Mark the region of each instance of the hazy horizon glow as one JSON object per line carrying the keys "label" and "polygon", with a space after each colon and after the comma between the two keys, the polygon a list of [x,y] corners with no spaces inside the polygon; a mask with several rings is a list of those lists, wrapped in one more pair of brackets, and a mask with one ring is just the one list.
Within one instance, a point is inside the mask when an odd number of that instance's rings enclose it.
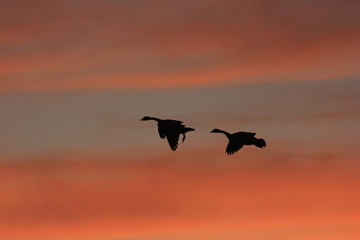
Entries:
{"label": "hazy horizon glow", "polygon": [[11,239],[56,239],[76,239],[108,238],[129,239],[151,239],[151,235],[180,238],[188,234],[190,239],[204,238],[211,239],[211,234],[220,237],[224,234],[231,239],[249,236],[256,238],[301,239],[335,239],[346,234],[357,236],[360,209],[358,205],[360,198],[357,190],[360,183],[358,172],[360,167],[356,155],[328,156],[315,155],[301,158],[307,161],[302,163],[292,160],[292,156],[284,157],[258,154],[258,159],[249,159],[255,155],[255,151],[242,153],[242,160],[225,158],[217,151],[206,153],[199,151],[176,155],[168,154],[162,157],[143,158],[135,161],[115,158],[94,159],[90,156],[63,156],[50,156],[18,164],[3,164],[1,175],[6,181],[0,184],[7,197],[1,200],[2,211],[1,228],[3,237]]}

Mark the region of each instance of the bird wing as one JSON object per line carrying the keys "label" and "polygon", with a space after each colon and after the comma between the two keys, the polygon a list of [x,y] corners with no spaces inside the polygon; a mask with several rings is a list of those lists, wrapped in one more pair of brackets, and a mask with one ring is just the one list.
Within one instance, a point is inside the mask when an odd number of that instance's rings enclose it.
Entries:
{"label": "bird wing", "polygon": [[183,122],[178,120],[167,119],[162,121],[167,122],[171,124],[178,124],[182,125]]}
{"label": "bird wing", "polygon": [[236,141],[231,141],[231,139],[228,143],[227,147],[226,148],[226,152],[228,155],[232,155],[233,154],[239,150],[243,147],[243,144]]}
{"label": "bird wing", "polygon": [[176,151],[177,147],[178,147],[179,133],[175,131],[167,131],[165,134],[166,137],[171,149],[174,151]]}
{"label": "bird wing", "polygon": [[166,138],[169,144],[171,149],[175,152],[178,146],[179,136],[184,126],[181,122],[182,121],[172,120],[165,120],[158,123],[158,128],[159,134],[161,138]]}
{"label": "bird wing", "polygon": [[184,125],[180,122],[182,121],[172,120],[163,120],[158,123],[158,130],[160,138],[164,139],[167,133],[167,132],[174,131],[176,129],[181,129]]}
{"label": "bird wing", "polygon": [[161,139],[164,139],[166,135],[165,134],[164,128],[162,126],[158,125],[158,132]]}
{"label": "bird wing", "polygon": [[239,137],[251,137],[251,138],[255,136],[256,134],[257,133],[247,132],[241,132],[243,131],[232,134]]}

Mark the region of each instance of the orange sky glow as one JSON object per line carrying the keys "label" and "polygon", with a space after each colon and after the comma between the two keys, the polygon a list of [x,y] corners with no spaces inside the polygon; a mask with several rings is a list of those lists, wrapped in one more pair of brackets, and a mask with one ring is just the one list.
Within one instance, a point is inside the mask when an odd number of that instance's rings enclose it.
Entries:
{"label": "orange sky glow", "polygon": [[[319,156],[307,163],[285,163],[276,158],[269,165],[269,157],[262,155],[263,159],[242,161],[231,159],[216,153],[210,153],[211,158],[193,152],[188,155],[172,156],[169,154],[151,159],[128,160],[120,159],[95,159],[83,156],[69,156],[69,161],[56,157],[45,157],[29,163],[13,164],[4,164],[1,169],[3,197],[0,202],[2,211],[1,228],[3,237],[11,239],[47,239],[55,235],[62,239],[81,238],[88,239],[106,237],[124,239],[157,235],[179,236],[189,234],[190,239],[196,239],[196,235],[209,239],[212,234],[218,235],[227,234],[231,239],[243,236],[259,239],[263,237],[286,239],[291,232],[304,231],[302,234],[310,239],[323,239],[344,234],[344,228],[349,227],[347,234],[359,235],[360,195],[357,190],[360,183],[358,171],[360,167],[355,156],[343,156],[339,159]],[[314,232],[323,236],[311,236]],[[245,153],[245,158],[252,153]]]}
{"label": "orange sky glow", "polygon": [[[0,239],[9,240],[261,240],[360,240],[360,153],[358,144],[360,140],[360,2],[348,0],[267,1],[263,0],[137,1],[121,0],[117,1],[83,0],[44,1],[5,0],[0,3],[0,148]],[[145,115],[163,118],[178,119],[197,130],[189,134],[176,152],[171,152],[166,142],[159,138],[155,122],[138,121]],[[254,132],[267,141],[267,147],[262,150],[249,145],[230,157],[225,154],[226,137],[209,133],[216,127],[230,132],[245,131]]]}

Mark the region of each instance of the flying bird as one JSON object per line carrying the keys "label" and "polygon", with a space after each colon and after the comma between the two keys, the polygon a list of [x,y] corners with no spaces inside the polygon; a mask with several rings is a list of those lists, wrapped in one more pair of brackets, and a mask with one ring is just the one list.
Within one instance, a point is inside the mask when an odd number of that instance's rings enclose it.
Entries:
{"label": "flying bird", "polygon": [[264,139],[260,138],[260,139],[255,137],[256,133],[246,132],[238,132],[231,134],[225,131],[218,129],[214,129],[210,132],[213,133],[222,133],[226,135],[226,136],[229,140],[228,144],[226,148],[226,152],[229,156],[235,153],[239,150],[245,145],[254,145],[257,147],[262,148],[266,146],[266,143]]}
{"label": "flying bird", "polygon": [[182,121],[167,119],[160,119],[158,118],[145,116],[139,121],[145,121],[152,120],[157,121],[158,129],[159,134],[162,139],[166,138],[170,146],[171,150],[176,151],[180,134],[184,135],[183,136],[182,141],[183,143],[186,137],[185,134],[186,133],[190,131],[194,131],[195,129],[187,127],[182,123]]}

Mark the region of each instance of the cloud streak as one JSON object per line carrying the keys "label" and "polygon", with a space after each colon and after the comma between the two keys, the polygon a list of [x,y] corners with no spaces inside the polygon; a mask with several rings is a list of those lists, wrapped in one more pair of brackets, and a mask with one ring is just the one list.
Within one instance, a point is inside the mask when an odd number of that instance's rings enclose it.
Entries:
{"label": "cloud streak", "polygon": [[36,1],[30,6],[26,3],[5,1],[2,10],[3,23],[0,27],[5,37],[0,44],[3,53],[0,58],[1,91],[34,91],[117,88],[157,88],[216,84],[234,81],[238,84],[253,82],[282,81],[297,79],[325,79],[330,77],[359,76],[357,65],[360,55],[358,44],[360,36],[357,11],[360,7],[355,1],[328,1],[326,5],[319,1],[295,3],[279,1],[269,3],[262,1],[215,2],[210,0],[184,3],[166,3],[154,1],[151,5],[139,2],[89,1],[65,1],[49,4],[43,1]]}

